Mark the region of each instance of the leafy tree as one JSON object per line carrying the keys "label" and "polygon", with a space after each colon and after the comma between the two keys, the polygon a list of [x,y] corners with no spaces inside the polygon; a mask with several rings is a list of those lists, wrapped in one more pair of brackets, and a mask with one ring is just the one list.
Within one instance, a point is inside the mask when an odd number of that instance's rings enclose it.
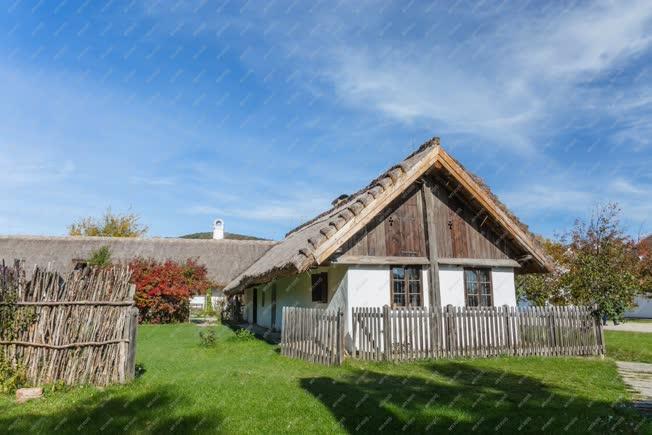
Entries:
{"label": "leafy tree", "polygon": [[90,257],[87,262],[89,266],[102,267],[107,267],[111,265],[111,252],[109,246],[103,246],[98,249],[93,251],[92,250]]}
{"label": "leafy tree", "polygon": [[188,259],[184,264],[169,260],[161,263],[153,259],[137,258],[130,262],[130,268],[132,272],[132,281],[136,286],[135,301],[140,313],[139,320],[144,323],[173,323],[187,321],[189,316],[189,298],[193,295],[202,294],[213,285],[207,277],[207,272],[205,266],[198,264],[196,260]]}
{"label": "leafy tree", "polygon": [[559,305],[566,305],[568,296],[561,285],[561,276],[568,270],[567,258],[565,255],[566,247],[562,242],[541,238],[538,240],[544,248],[550,258],[553,260],[554,268],[552,272],[544,274],[525,274],[516,276],[516,287],[517,297],[521,300],[526,300],[536,305],[541,306],[548,302]]}
{"label": "leafy tree", "polygon": [[97,219],[90,217],[83,218],[69,226],[69,234],[72,236],[96,236],[119,237],[139,237],[144,235],[148,232],[148,227],[140,224],[138,215],[132,213],[124,214],[114,214],[109,207],[101,218]]}
{"label": "leafy tree", "polygon": [[578,219],[570,232],[555,242],[548,242],[544,246],[556,264],[555,272],[542,276],[529,276],[520,278],[520,293],[533,303],[540,304],[547,302],[559,304],[592,305],[597,304],[599,312],[615,320],[620,319],[626,310],[633,305],[635,296],[643,291],[644,282],[642,261],[639,257],[636,244],[623,230],[619,218],[621,211],[616,203],[597,208],[588,223]]}
{"label": "leafy tree", "polygon": [[648,297],[652,298],[652,251],[649,246],[652,246],[652,235],[639,244],[639,248],[638,252],[641,260],[639,274],[641,279],[643,291],[647,294]]}

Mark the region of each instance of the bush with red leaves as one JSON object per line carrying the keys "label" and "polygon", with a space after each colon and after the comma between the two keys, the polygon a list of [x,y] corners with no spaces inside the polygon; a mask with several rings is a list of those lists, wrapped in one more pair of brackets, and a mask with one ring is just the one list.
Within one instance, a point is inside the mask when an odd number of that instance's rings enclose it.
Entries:
{"label": "bush with red leaves", "polygon": [[136,286],[136,294],[135,299],[139,312],[139,323],[174,323],[187,321],[189,316],[189,300],[191,296],[203,293],[213,285],[207,278],[207,270],[194,259],[189,259],[184,263],[180,263],[169,260],[162,263],[152,259],[137,258],[131,261],[132,281]]}

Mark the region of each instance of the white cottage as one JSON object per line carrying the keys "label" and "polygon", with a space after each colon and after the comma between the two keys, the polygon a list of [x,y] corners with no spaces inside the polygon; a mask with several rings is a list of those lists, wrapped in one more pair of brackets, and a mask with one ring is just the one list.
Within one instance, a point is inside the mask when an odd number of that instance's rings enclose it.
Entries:
{"label": "white cottage", "polygon": [[278,332],[282,327],[282,309],[286,306],[319,307],[344,311],[347,330],[351,331],[351,307],[410,306],[496,306],[516,304],[514,273],[539,273],[551,270],[550,261],[532,234],[489,190],[481,180],[468,172],[440,146],[438,138],[434,138],[355,194],[338,198],[331,209],[288,233],[284,240],[270,249],[225,288],[225,293],[243,295],[246,321]]}

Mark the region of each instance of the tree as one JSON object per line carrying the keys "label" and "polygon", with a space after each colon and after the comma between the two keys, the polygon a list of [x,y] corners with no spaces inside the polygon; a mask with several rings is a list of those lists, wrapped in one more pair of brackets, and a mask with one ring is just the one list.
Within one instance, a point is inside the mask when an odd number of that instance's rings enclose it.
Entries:
{"label": "tree", "polygon": [[139,237],[144,235],[148,232],[148,227],[140,224],[138,215],[132,213],[122,214],[113,214],[109,207],[101,218],[97,219],[90,217],[83,218],[69,226],[69,234],[72,236],[96,236],[119,237]]}
{"label": "tree", "polygon": [[546,276],[521,277],[521,293],[532,302],[538,304],[549,302],[559,304],[590,305],[597,304],[599,312],[615,320],[620,319],[628,308],[633,306],[635,296],[643,291],[644,282],[642,262],[638,255],[636,243],[626,234],[620,223],[619,218],[621,211],[616,203],[596,208],[588,223],[578,219],[570,232],[555,242],[551,242],[545,245],[547,252],[556,263],[555,272]]}
{"label": "tree", "polygon": [[561,285],[561,277],[567,270],[566,246],[562,242],[541,238],[538,240],[544,248],[549,257],[553,260],[554,268],[552,272],[543,274],[525,274],[516,276],[516,287],[517,297],[521,300],[526,300],[536,305],[540,306],[544,305],[548,302],[558,305],[564,305],[568,303],[568,296]]}
{"label": "tree", "polygon": [[187,321],[189,314],[189,298],[193,295],[205,293],[213,285],[207,277],[207,270],[194,259],[188,259],[185,263],[181,263],[169,260],[161,263],[153,259],[137,258],[130,262],[130,268],[132,272],[132,281],[136,286],[135,302],[139,310],[139,321],[145,323],[173,323]]}
{"label": "tree", "polygon": [[91,252],[90,256],[87,262],[88,266],[103,267],[107,267],[111,265],[111,252],[109,246],[103,246],[98,249]]}

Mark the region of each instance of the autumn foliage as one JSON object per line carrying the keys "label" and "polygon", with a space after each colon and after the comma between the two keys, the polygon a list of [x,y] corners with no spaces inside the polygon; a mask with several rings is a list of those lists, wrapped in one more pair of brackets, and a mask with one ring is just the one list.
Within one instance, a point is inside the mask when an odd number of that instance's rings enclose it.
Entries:
{"label": "autumn foliage", "polygon": [[203,293],[213,285],[208,279],[206,268],[193,259],[188,259],[184,264],[168,260],[162,263],[152,259],[139,258],[131,261],[132,281],[136,286],[136,304],[139,310],[139,322],[144,323],[174,323],[187,321],[189,314],[189,298],[194,295]]}

